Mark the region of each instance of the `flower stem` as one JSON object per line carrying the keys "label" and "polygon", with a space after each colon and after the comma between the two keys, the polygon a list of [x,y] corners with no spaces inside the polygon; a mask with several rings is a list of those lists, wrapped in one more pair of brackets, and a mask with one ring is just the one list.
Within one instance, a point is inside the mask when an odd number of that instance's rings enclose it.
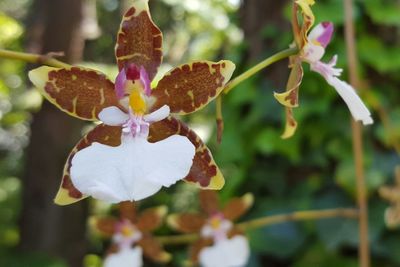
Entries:
{"label": "flower stem", "polygon": [[222,138],[224,127],[223,117],[222,110],[222,95],[219,95],[216,101],[216,113],[217,131],[217,140],[218,144],[220,144],[222,140]]}
{"label": "flower stem", "polygon": [[297,48],[291,48],[284,50],[273,55],[264,60],[248,70],[235,78],[228,83],[225,88],[224,91],[225,94],[229,93],[232,89],[241,83],[257,73],[263,69],[276,62],[291,56],[295,55],[299,52]]}
{"label": "flower stem", "polygon": [[[357,199],[359,210],[359,255],[360,267],[370,267],[370,253],[368,235],[368,209],[367,194],[363,163],[363,148],[362,131],[360,123],[356,122],[353,118],[351,123],[352,127],[353,152],[354,156],[356,177],[357,195]],[[353,13],[353,0],[344,0],[345,24],[345,33],[347,56],[349,67],[350,83],[355,88],[359,88],[360,82],[357,70],[357,64],[358,60],[356,51],[354,22],[352,17]]]}
{"label": "flower stem", "polygon": [[265,226],[284,222],[295,221],[311,220],[316,219],[322,219],[336,217],[351,218],[353,219],[358,217],[358,212],[356,209],[336,208],[338,209],[318,210],[302,211],[279,215],[269,216],[262,218],[256,219],[246,222],[238,224],[236,226],[243,230],[247,230],[256,229]]}
{"label": "flower stem", "polygon": [[[356,209],[342,208],[336,208],[338,209],[317,210],[301,211],[285,214],[268,216],[260,218],[237,224],[236,226],[243,231],[255,229],[270,225],[291,221],[300,221],[318,219],[322,219],[338,217],[349,218],[353,219],[358,218],[358,212]],[[170,236],[157,237],[157,240],[161,243],[165,245],[175,245],[191,243],[197,240],[200,236],[196,233],[197,234],[189,234]]]}
{"label": "flower stem", "polygon": [[41,55],[28,53],[11,51],[2,49],[0,49],[0,58],[19,60],[27,62],[32,63],[42,64],[54,67],[63,68],[71,66],[63,62],[53,58],[50,54],[48,55]]}

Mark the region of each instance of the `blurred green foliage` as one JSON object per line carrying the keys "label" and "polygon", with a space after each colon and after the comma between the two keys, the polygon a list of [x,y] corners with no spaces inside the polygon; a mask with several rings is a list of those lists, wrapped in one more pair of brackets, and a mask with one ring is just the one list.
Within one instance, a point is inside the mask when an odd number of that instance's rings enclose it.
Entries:
{"label": "blurred green foliage", "polygon": [[[336,93],[321,77],[306,70],[300,93],[300,107],[294,111],[300,126],[296,135],[287,141],[279,139],[283,127],[284,109],[273,99],[272,92],[282,90],[272,86],[270,81],[261,75],[245,82],[224,98],[225,131],[222,144],[216,145],[214,106],[210,106],[189,118],[188,122],[208,141],[216,159],[226,176],[227,184],[220,194],[223,200],[248,192],[253,192],[256,199],[254,207],[246,219],[299,210],[355,206],[355,182],[350,127],[349,112]],[[365,138],[364,142],[366,171],[370,209],[370,236],[374,266],[387,267],[400,265],[400,230],[386,230],[383,220],[384,209],[387,205],[377,196],[377,188],[383,184],[392,182],[394,166],[399,163],[399,157],[389,145],[388,134],[400,138],[400,75],[400,7],[397,0],[358,0],[356,7],[357,45],[363,82],[362,95],[369,105],[375,107],[376,100],[388,113],[394,132],[386,133],[375,109],[374,116],[376,123],[371,127],[364,128]],[[0,266],[63,266],[62,262],[40,255],[15,256],[13,249],[19,241],[17,220],[20,203],[20,178],[23,168],[23,150],[29,139],[28,127],[31,111],[38,107],[40,100],[35,92],[27,88],[25,63],[0,59]],[[239,1],[209,0],[163,0],[151,3],[153,17],[164,33],[166,58],[162,71],[166,71],[172,66],[194,59],[218,60],[222,58],[233,60],[238,66],[236,74],[250,66],[246,58],[246,44],[238,17]],[[249,266],[286,266],[303,267],[314,266],[357,267],[358,230],[356,220],[326,219],[313,222],[280,224],[249,232],[253,254]],[[113,48],[116,33],[120,20],[119,0],[98,0],[97,4],[98,20],[102,33],[99,38],[86,41],[85,64],[115,75]],[[24,22],[31,0],[3,0],[0,4],[0,48],[23,50]],[[336,24],[335,40],[328,48],[328,55],[339,54],[339,65],[346,69],[346,55],[343,34],[342,0],[319,0],[314,9],[318,21],[330,20]],[[178,186],[161,192],[141,205],[149,206],[165,203],[174,211],[196,210],[196,189],[181,182]],[[89,267],[101,266],[100,257],[107,245],[99,237],[93,236],[90,250],[84,264]],[[291,32],[283,33],[266,25],[263,33],[278,40],[290,40]],[[186,255],[185,247],[167,247],[177,255],[170,266],[180,266]],[[93,203],[93,214],[109,212],[109,207],[99,203]],[[158,234],[171,234],[170,230],[163,228]],[[288,9],[276,11],[288,16]]]}

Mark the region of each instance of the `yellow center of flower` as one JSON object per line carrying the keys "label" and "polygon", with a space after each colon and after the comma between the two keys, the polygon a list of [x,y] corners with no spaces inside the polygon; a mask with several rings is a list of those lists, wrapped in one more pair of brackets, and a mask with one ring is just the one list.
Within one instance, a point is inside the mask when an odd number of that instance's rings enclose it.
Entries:
{"label": "yellow center of flower", "polygon": [[221,223],[221,219],[216,217],[212,218],[211,217],[210,223],[211,227],[215,230],[220,228]]}
{"label": "yellow center of flower", "polygon": [[322,46],[320,42],[318,40],[314,39],[314,41],[313,39],[311,43],[318,46]]}
{"label": "yellow center of flower", "polygon": [[147,107],[146,102],[142,93],[142,90],[139,88],[135,87],[131,92],[130,96],[129,97],[129,104],[133,112],[137,115],[144,115],[146,111]]}
{"label": "yellow center of flower", "polygon": [[122,226],[120,231],[123,236],[125,237],[129,237],[133,236],[133,235],[135,232],[134,228],[129,225],[125,225],[123,226]]}

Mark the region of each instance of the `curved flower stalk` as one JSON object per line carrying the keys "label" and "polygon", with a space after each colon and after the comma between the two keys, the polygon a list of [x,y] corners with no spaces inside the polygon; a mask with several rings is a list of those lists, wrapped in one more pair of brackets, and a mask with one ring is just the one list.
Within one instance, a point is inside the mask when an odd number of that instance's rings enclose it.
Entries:
{"label": "curved flower stalk", "polygon": [[119,31],[115,51],[119,72],[114,85],[104,74],[94,70],[80,67],[55,68],[49,67],[41,67],[30,72],[29,77],[33,83],[49,101],[65,112],[80,119],[101,122],[78,143],[68,157],[59,191],[55,200],[56,204],[65,205],[70,204],[89,196],[112,203],[128,200],[140,200],[156,193],[163,186],[167,187],[182,179],[206,189],[220,189],[224,184],[224,179],[209,150],[197,135],[182,122],[174,118],[169,114],[188,114],[201,109],[219,95],[231,77],[236,65],[225,59],[219,62],[199,61],[182,65],[170,71],[151,89],[151,83],[162,60],[162,33],[153,22],[149,13],[148,0],[136,0],[123,17]]}
{"label": "curved flower stalk", "polygon": [[382,198],[388,201],[391,205],[386,209],[385,214],[385,222],[388,228],[398,228],[400,225],[400,166],[397,166],[395,170],[395,185],[393,186],[383,186],[379,189],[379,193]]}
{"label": "curved flower stalk", "polygon": [[235,198],[231,200],[221,209],[218,202],[218,196],[216,192],[206,190],[200,192],[200,203],[204,213],[175,214],[168,216],[167,223],[174,229],[183,233],[199,233],[200,237],[190,248],[190,263],[195,265],[199,264],[206,267],[216,266],[223,267],[235,267],[246,266],[248,260],[250,255],[250,250],[247,237],[232,223],[245,213],[253,205],[253,195],[249,193],[240,198]]}
{"label": "curved flower stalk", "polygon": [[[294,4],[293,15],[292,19],[295,44],[299,49],[300,53],[296,56],[291,57],[289,66],[292,70],[287,85],[286,92],[274,94],[275,98],[286,108],[286,126],[282,138],[290,138],[295,132],[297,127],[297,123],[293,115],[293,108],[298,107],[298,93],[303,77],[302,61],[308,63],[311,70],[318,73],[323,76],[329,85],[333,86],[344,101],[348,107],[353,117],[357,121],[361,121],[365,126],[373,123],[370,112],[352,87],[347,83],[339,79],[343,69],[336,68],[337,57],[336,55],[327,63],[321,61],[326,49],[330,42],[333,34],[334,28],[333,23],[329,22],[323,22],[311,29],[314,24],[315,20],[311,7],[315,2],[314,0],[296,0]],[[297,7],[300,7],[303,18],[301,28],[298,22],[297,11]]]}
{"label": "curved flower stalk", "polygon": [[104,261],[104,267],[139,267],[143,266],[143,256],[157,263],[166,263],[170,261],[172,257],[169,253],[165,252],[161,245],[152,237],[151,233],[162,225],[164,218],[167,213],[167,208],[163,206],[147,209],[142,212],[138,215],[135,208],[134,204],[130,202],[122,202],[120,205],[120,218],[112,217],[94,218],[91,223],[97,231],[103,236],[112,239],[112,244]]}

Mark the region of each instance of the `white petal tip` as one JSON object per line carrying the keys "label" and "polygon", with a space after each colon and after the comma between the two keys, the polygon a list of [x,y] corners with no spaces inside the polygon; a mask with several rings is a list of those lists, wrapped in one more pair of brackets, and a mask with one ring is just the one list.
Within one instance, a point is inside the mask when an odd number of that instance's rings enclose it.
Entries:
{"label": "white petal tip", "polygon": [[169,116],[170,112],[170,109],[168,105],[165,105],[153,112],[144,116],[144,120],[151,123],[151,122],[155,122],[160,121],[164,119]]}
{"label": "white petal tip", "polygon": [[372,118],[370,117],[368,118],[367,118],[359,120],[360,121],[361,121],[364,126],[372,125],[374,122]]}
{"label": "white petal tip", "polygon": [[112,126],[119,126],[123,124],[129,119],[129,115],[120,110],[118,107],[112,106],[110,107],[104,108],[98,115],[100,120],[107,125]]}

